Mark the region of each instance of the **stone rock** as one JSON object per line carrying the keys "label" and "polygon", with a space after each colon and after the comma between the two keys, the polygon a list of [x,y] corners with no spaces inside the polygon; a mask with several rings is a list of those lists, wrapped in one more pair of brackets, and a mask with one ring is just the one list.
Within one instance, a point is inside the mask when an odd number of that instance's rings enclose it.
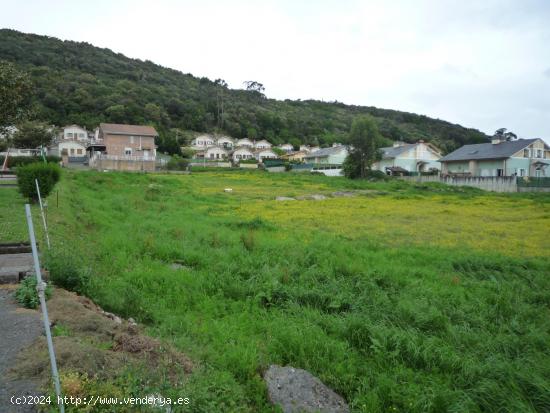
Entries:
{"label": "stone rock", "polygon": [[290,197],[278,196],[280,197],[276,197],[276,201],[294,201],[297,199]]}
{"label": "stone rock", "polygon": [[131,316],[128,320],[128,323],[133,326],[136,326],[137,324],[135,320],[135,318],[134,320]]}
{"label": "stone rock", "polygon": [[355,192],[343,191],[336,191],[338,192],[334,192],[331,194],[335,197],[353,197],[357,195]]}
{"label": "stone rock", "polygon": [[318,194],[313,194],[312,196],[311,194],[311,199],[316,200],[322,200],[326,199],[326,196]]}
{"label": "stone rock", "polygon": [[348,406],[344,399],[325,385],[317,378],[305,370],[288,367],[283,367],[275,365],[271,365],[264,375],[264,379],[267,385],[269,398],[272,403],[280,406],[284,413],[312,412],[331,413],[347,413],[350,411]]}

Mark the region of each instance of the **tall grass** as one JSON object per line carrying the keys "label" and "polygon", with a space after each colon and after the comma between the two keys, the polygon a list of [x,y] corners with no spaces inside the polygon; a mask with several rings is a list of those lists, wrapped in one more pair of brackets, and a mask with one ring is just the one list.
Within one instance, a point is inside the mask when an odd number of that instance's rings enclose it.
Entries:
{"label": "tall grass", "polygon": [[[102,307],[146,324],[150,332],[173,342],[204,366],[189,385],[211,411],[271,411],[260,375],[270,363],[285,364],[309,370],[346,398],[356,412],[544,412],[550,410],[550,317],[550,269],[546,231],[550,226],[548,197],[506,196],[459,188],[409,185],[403,182],[373,183],[312,176],[226,172],[173,177],[129,174],[69,173],[60,184],[60,209],[51,211],[54,247],[82,255],[94,272],[87,291]],[[344,189],[372,190],[353,198],[312,201],[274,202],[274,197],[334,192]],[[204,411],[197,402],[189,411]],[[209,382],[208,394],[198,388]]]}

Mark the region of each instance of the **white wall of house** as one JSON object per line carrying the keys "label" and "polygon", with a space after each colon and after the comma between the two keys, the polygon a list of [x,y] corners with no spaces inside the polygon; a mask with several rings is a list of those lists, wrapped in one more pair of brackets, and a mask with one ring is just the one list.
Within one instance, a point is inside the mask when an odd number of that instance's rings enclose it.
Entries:
{"label": "white wall of house", "polygon": [[277,154],[273,152],[273,151],[269,149],[265,149],[265,150],[256,151],[254,155],[259,162],[263,162],[264,159],[274,159],[278,158]]}
{"label": "white wall of house", "polygon": [[235,150],[232,155],[232,159],[236,162],[240,161],[241,160],[245,160],[254,158],[254,154],[249,149],[245,148],[240,148],[236,150]]}
{"label": "white wall of house", "polygon": [[58,145],[58,153],[60,157],[65,154],[71,157],[81,157],[86,156],[86,147],[78,142],[74,141],[60,141]]}
{"label": "white wall of house", "polygon": [[287,143],[280,145],[279,148],[284,151],[289,152],[294,150],[293,146],[290,144]]}
{"label": "white wall of house", "polygon": [[204,148],[215,145],[215,141],[213,137],[209,135],[200,135],[193,139],[191,143],[192,146],[200,148]]}
{"label": "white wall of house", "polygon": [[272,147],[271,143],[265,140],[261,140],[255,143],[255,148],[258,149],[268,149]]}
{"label": "white wall of house", "polygon": [[88,139],[88,132],[86,129],[82,128],[77,125],[70,125],[63,128],[63,139],[67,140],[68,139],[72,139],[80,141],[87,141]]}
{"label": "white wall of house", "polygon": [[234,145],[234,140],[226,136],[221,136],[223,137],[219,137],[216,141],[216,144],[221,147],[223,147],[232,148]]}
{"label": "white wall of house", "polygon": [[205,155],[206,159],[214,160],[225,159],[227,156],[227,151],[220,147],[216,146],[215,147],[211,147],[206,150]]}

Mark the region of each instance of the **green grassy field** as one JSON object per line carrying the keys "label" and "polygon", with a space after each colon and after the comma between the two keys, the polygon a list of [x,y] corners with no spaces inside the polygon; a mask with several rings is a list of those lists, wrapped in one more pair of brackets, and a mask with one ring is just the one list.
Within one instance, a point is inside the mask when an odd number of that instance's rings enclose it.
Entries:
{"label": "green grassy field", "polygon": [[[94,275],[87,294],[106,309],[146,324],[150,334],[172,342],[201,365],[182,388],[162,390],[187,393],[193,403],[186,411],[271,411],[260,375],[269,364],[291,365],[309,370],[346,398],[355,412],[550,412],[550,199],[547,195],[491,194],[475,190],[439,186],[415,186],[400,182],[358,182],[324,176],[227,172],[171,176],[82,172],[65,174],[59,186],[59,207],[49,207],[54,250],[80,265],[91,267]],[[275,201],[275,196],[325,195],[344,190],[363,190],[356,197],[330,197],[324,200]]]}

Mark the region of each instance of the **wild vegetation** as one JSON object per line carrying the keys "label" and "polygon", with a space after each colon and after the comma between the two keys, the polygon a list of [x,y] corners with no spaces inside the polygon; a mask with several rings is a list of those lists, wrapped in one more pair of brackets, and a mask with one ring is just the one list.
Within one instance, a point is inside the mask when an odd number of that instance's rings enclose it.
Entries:
{"label": "wild vegetation", "polygon": [[[102,307],[124,317],[135,317],[151,334],[176,346],[197,363],[192,385],[175,383],[168,388],[150,388],[145,371],[103,382],[107,388],[184,394],[192,399],[185,411],[271,411],[261,374],[270,363],[290,365],[311,371],[348,400],[354,412],[547,412],[550,408],[550,360],[547,345],[550,340],[550,280],[549,197],[542,194],[489,194],[477,190],[433,185],[412,185],[401,181],[371,182],[319,176],[229,171],[173,176],[86,172],[65,174],[59,185],[59,207],[50,206],[49,217],[54,254],[63,254],[51,276],[63,279],[59,267],[65,265],[83,269],[76,285]],[[276,196],[296,197],[324,193],[326,200],[275,201]]]}
{"label": "wild vegetation", "polygon": [[18,69],[28,73],[35,86],[34,112],[37,119],[60,126],[73,122],[93,129],[101,122],[152,124],[162,133],[158,143],[161,150],[176,153],[180,150],[177,141],[182,142],[188,137],[187,131],[222,131],[236,138],[266,138],[273,143],[329,145],[334,142],[346,142],[353,118],[359,115],[373,115],[382,135],[388,140],[414,141],[421,139],[433,142],[446,152],[465,144],[485,142],[489,137],[478,131],[421,115],[372,107],[348,105],[338,102],[275,100],[265,98],[263,84],[250,80],[245,90],[229,89],[225,81],[199,78],[157,65],[149,61],[130,59],[122,55],[84,43],[79,43],[3,29],[0,33],[0,59],[14,63]]}

